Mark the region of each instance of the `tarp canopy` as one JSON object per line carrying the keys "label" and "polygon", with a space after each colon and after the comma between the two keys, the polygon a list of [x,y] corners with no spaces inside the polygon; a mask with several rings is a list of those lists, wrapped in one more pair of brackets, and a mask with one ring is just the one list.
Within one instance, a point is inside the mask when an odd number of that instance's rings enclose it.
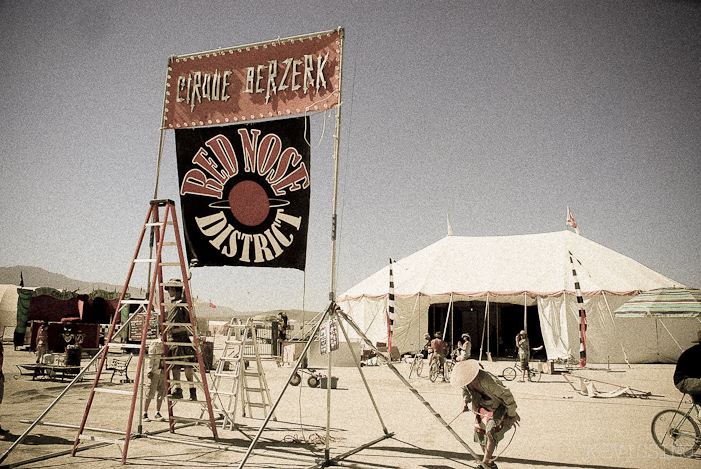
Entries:
{"label": "tarp canopy", "polygon": [[[627,350],[630,361],[645,362],[660,360],[660,349],[651,344],[635,344],[642,339],[660,343],[653,333],[657,326],[631,323],[631,319],[614,318],[612,312],[630,298],[646,290],[683,285],[646,267],[630,258],[567,230],[557,232],[514,236],[472,237],[449,236],[395,263],[393,267],[395,302],[398,317],[394,325],[394,343],[404,352],[423,344],[422,335],[428,331],[427,312],[431,304],[465,301],[483,301],[537,306],[543,338],[549,359],[561,358],[579,350],[578,313],[570,253],[574,262],[589,321],[587,336],[591,358],[596,362],[623,361]],[[337,302],[346,313],[350,314],[371,340],[385,342],[387,338],[385,313],[389,287],[389,265],[337,297]],[[685,341],[689,326],[679,325],[679,330],[675,332],[676,325],[665,322],[675,340],[665,349],[663,361],[675,360],[680,352],[675,341]],[[629,340],[628,333],[646,334]],[[692,327],[689,342],[699,327]]]}

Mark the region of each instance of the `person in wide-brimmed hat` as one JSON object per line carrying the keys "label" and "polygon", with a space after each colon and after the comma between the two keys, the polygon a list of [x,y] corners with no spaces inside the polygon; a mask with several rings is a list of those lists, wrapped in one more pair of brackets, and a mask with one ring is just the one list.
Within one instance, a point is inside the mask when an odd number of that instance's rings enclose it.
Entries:
{"label": "person in wide-brimmed hat", "polygon": [[[184,285],[181,279],[171,279],[162,285],[170,297],[170,302],[167,306],[167,322],[173,324],[182,324],[182,326],[173,325],[169,328],[168,333],[170,341],[179,345],[173,345],[169,346],[168,355],[172,357],[180,357],[179,359],[186,362],[193,362],[197,361],[195,348],[191,345],[180,345],[191,343],[189,335],[190,331],[187,327],[191,324],[189,311],[182,297]],[[180,382],[180,365],[172,367],[171,372],[175,383],[169,395],[171,399],[183,399],[183,394]],[[194,383],[194,372],[193,367],[185,365],[184,368],[185,379],[190,383],[190,400],[197,401],[196,389]]]}
{"label": "person in wide-brimmed hat", "polygon": [[462,389],[463,403],[463,411],[468,410],[468,405],[472,403],[472,410],[476,416],[474,440],[482,446],[484,454],[482,463],[493,468],[497,467],[492,458],[497,443],[502,439],[504,435],[520,418],[516,410],[517,406],[513,395],[509,389],[496,377],[482,368],[478,361],[470,359],[457,363],[453,369],[450,381],[452,386]]}
{"label": "person in wide-brimmed hat", "polygon": [[683,352],[679,357],[673,378],[674,384],[681,392],[689,394],[697,404],[701,404],[701,329],[698,333],[698,339],[691,342],[696,344]]}
{"label": "person in wide-brimmed hat", "polygon": [[522,371],[522,376],[521,381],[525,381],[529,369],[530,353],[530,343],[527,334],[525,330],[521,330],[515,339],[516,343],[516,347],[518,351],[518,356],[520,364]]}
{"label": "person in wide-brimmed hat", "polygon": [[455,361],[463,361],[469,359],[471,355],[471,340],[469,334],[463,333],[460,340],[457,345],[458,352],[458,356]]}

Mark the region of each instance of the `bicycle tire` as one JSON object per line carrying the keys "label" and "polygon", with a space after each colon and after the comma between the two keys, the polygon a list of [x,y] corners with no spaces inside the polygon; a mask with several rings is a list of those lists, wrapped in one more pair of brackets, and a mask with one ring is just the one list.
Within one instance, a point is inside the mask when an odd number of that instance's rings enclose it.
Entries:
{"label": "bicycle tire", "polygon": [[533,370],[529,368],[528,379],[532,382],[539,382],[541,378],[541,374],[538,370]]}
{"label": "bicycle tire", "polygon": [[302,379],[301,376],[297,373],[296,372],[290,380],[290,384],[293,386],[298,386],[301,382]]}
{"label": "bicycle tire", "polygon": [[421,372],[422,374],[424,364],[423,361],[423,357],[419,357],[415,359],[417,360],[417,362],[416,373],[417,377],[421,377]]}
{"label": "bicycle tire", "polygon": [[433,362],[430,367],[429,372],[429,378],[431,382],[435,382],[440,373],[440,366],[437,362]]}
{"label": "bicycle tire", "polygon": [[312,376],[308,378],[307,383],[309,387],[314,388],[318,387],[320,382],[319,379],[314,376]]}
{"label": "bicycle tire", "polygon": [[444,378],[446,382],[450,382],[450,376],[452,372],[453,364],[449,362],[445,362],[447,363],[444,366]]}
{"label": "bicycle tire", "polygon": [[502,374],[505,380],[510,381],[514,380],[517,374],[515,369],[511,367],[508,367],[503,370]]}
{"label": "bicycle tire", "polygon": [[688,457],[695,453],[701,443],[701,433],[697,424],[680,411],[673,409],[668,409],[660,412],[654,417],[651,426],[651,430],[653,438],[658,447],[665,453],[673,456]]}

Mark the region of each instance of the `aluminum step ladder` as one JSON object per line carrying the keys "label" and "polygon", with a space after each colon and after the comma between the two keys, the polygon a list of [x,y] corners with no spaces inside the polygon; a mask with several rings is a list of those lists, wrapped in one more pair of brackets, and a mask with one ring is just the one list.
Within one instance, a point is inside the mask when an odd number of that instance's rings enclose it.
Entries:
{"label": "aluminum step ladder", "polygon": [[234,429],[236,412],[240,400],[242,417],[253,417],[253,409],[262,409],[264,418],[268,416],[269,411],[272,407],[270,393],[260,356],[255,327],[250,318],[243,324],[237,324],[235,319],[230,320],[227,330],[227,335],[223,352],[218,362],[212,383],[212,392],[215,411],[224,416],[223,428]]}

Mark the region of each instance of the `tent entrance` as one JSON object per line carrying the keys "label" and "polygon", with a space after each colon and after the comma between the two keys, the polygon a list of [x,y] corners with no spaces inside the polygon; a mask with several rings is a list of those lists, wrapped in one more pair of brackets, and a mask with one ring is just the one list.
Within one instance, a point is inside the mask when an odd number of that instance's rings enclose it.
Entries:
{"label": "tent entrance", "polygon": [[[471,336],[472,348],[472,358],[479,358],[481,348],[483,353],[482,359],[486,359],[486,352],[490,352],[493,358],[507,358],[512,359],[516,357],[515,338],[519,331],[523,329],[523,319],[524,311],[523,306],[506,303],[489,302],[488,318],[485,314],[486,302],[482,301],[458,301],[453,304],[453,309],[446,329],[446,318],[449,312],[449,303],[441,303],[430,305],[428,312],[428,331],[433,337],[436,331],[445,331],[444,339],[454,348],[464,332]],[[543,344],[540,322],[537,306],[528,306],[526,311],[527,323],[527,329],[532,347],[537,347]]]}
{"label": "tent entrance", "polygon": [[[437,331],[446,332],[444,338],[450,345],[453,349],[461,339],[463,333],[469,334],[472,342],[472,353],[473,359],[479,352],[480,339],[485,321],[485,311],[486,303],[482,301],[458,301],[453,304],[453,308],[448,324],[447,329],[445,329],[446,320],[449,310],[449,303],[434,304],[429,307],[428,314],[428,332],[433,336]],[[496,324],[490,324],[490,329]]]}
{"label": "tent entrance", "polygon": [[[497,304],[498,318],[498,340],[499,346],[497,355],[506,358],[517,358],[517,353],[515,342],[515,337],[520,331],[524,329],[524,309],[522,305],[501,303]],[[526,326],[531,348],[534,348],[543,345],[543,341],[537,305],[527,306],[526,313]]]}

